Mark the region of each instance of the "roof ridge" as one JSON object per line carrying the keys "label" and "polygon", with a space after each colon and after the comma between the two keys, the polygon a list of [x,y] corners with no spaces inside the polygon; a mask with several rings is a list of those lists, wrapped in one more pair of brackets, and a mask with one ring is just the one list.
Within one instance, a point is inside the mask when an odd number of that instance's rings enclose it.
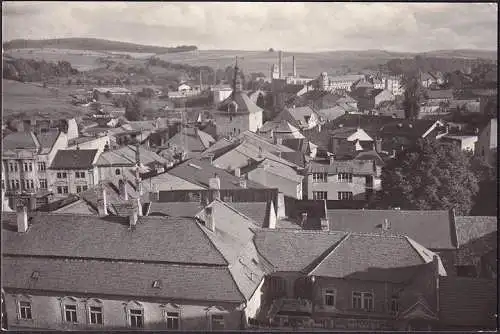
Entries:
{"label": "roof ridge", "polygon": [[[420,257],[424,262],[424,264],[426,264],[428,263],[424,257],[425,254],[423,254],[417,249],[415,244],[419,245],[424,248],[426,248],[425,247],[419,244],[419,243],[412,239],[407,236],[405,236],[405,240],[409,243],[412,248]],[[437,255],[433,252],[429,250],[432,253],[433,257]]]}
{"label": "roof ridge", "polygon": [[[209,204],[210,205],[215,202],[221,203],[226,207],[238,214],[244,218],[253,222],[258,223],[254,221],[254,220],[247,216],[242,213],[236,209],[225,202],[218,199],[216,199]],[[252,233],[254,233],[253,230]],[[250,227],[249,229],[251,230]],[[251,201],[250,203],[252,203]]]}
{"label": "roof ridge", "polygon": [[[325,252],[315,259],[321,258],[321,260],[310,270],[309,270],[307,274],[309,275],[313,274],[314,271],[332,254],[339,248],[341,244],[343,244],[345,240],[349,239],[352,233],[347,232],[344,237],[343,237],[333,245],[326,250]],[[314,259],[311,263],[311,265],[314,261]]]}
{"label": "roof ridge", "polygon": [[[219,249],[208,235],[208,230],[207,228],[203,228],[201,223],[194,218],[195,222],[195,224],[201,231],[205,239],[206,238],[210,244],[216,251],[221,257],[224,261],[227,268],[228,267],[230,263],[229,262],[224,255]],[[157,217],[160,218],[165,218],[163,217]],[[197,218],[200,220],[202,219]]]}

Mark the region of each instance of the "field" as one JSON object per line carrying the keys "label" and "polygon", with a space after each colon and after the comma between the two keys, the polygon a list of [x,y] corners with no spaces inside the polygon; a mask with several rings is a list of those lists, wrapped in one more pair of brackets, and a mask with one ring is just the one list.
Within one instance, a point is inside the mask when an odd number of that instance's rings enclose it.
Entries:
{"label": "field", "polygon": [[70,104],[71,98],[68,90],[63,90],[52,88],[45,88],[32,84],[8,80],[2,80],[3,88],[3,117],[5,121],[14,118],[34,118],[43,117],[60,118],[68,116],[73,117],[80,116],[86,113],[86,108],[75,106]]}

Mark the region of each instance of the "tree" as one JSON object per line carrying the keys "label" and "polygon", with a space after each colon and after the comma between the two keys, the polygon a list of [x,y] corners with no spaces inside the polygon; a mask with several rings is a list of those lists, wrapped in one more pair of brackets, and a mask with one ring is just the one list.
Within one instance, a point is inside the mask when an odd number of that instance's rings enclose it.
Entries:
{"label": "tree", "polygon": [[471,211],[471,215],[490,216],[497,216],[498,202],[497,179],[497,170],[496,166],[492,166],[480,159],[473,156],[471,159],[471,163],[472,169],[478,180],[479,190],[474,200],[474,205]]}
{"label": "tree", "polygon": [[468,215],[473,205],[473,199],[478,191],[478,180],[470,165],[470,158],[456,146],[434,140],[420,139],[416,144],[398,153],[382,170],[382,201],[387,205],[404,209],[431,210],[444,210],[454,208],[458,215]]}
{"label": "tree", "polygon": [[144,106],[143,101],[136,97],[128,97],[124,103],[125,107],[125,118],[130,121],[138,121],[142,119],[142,117],[144,110]]}
{"label": "tree", "polygon": [[260,92],[256,101],[257,106],[258,106],[263,109],[267,108],[266,107],[266,101],[264,95],[261,93]]}
{"label": "tree", "polygon": [[415,72],[411,72],[403,75],[402,85],[404,88],[404,94],[403,107],[405,114],[405,118],[412,120],[418,119],[423,92],[419,77]]}

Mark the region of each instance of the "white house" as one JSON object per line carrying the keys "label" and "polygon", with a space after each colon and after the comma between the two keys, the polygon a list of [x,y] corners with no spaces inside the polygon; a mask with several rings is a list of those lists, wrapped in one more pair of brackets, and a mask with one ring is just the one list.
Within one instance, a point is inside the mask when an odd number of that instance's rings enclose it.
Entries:
{"label": "white house", "polygon": [[190,86],[185,83],[181,83],[178,87],[178,92],[187,92],[192,90]]}

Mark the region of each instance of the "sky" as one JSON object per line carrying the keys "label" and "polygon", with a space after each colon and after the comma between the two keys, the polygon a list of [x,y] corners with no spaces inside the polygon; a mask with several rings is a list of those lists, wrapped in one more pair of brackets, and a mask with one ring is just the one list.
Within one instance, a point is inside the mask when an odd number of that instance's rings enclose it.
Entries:
{"label": "sky", "polygon": [[101,38],[141,44],[162,46],[195,45],[200,49],[265,50],[269,49],[304,52],[381,49],[391,51],[421,52],[448,49],[497,49],[498,5],[493,3],[336,3],[290,2],[286,3],[226,2],[76,2],[15,2],[3,1],[2,6],[2,41],[17,39],[39,39],[77,37]]}

